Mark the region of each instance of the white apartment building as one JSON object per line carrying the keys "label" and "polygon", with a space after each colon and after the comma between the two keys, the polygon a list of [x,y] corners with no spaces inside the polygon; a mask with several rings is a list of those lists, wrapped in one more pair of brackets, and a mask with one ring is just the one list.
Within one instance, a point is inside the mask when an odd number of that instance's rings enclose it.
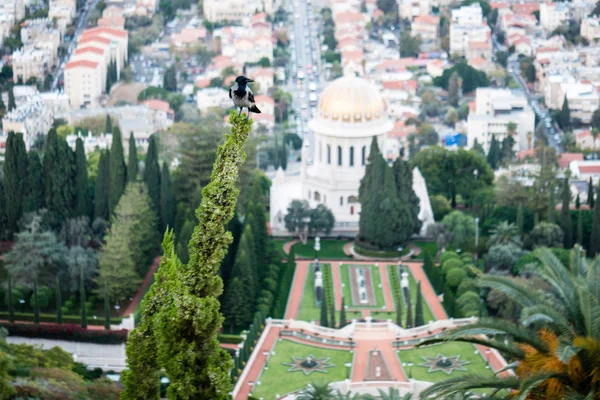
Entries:
{"label": "white apartment building", "polygon": [[429,0],[397,0],[399,11],[400,18],[404,19],[408,19],[411,21],[415,18],[421,16],[428,16],[431,11],[431,4]]}
{"label": "white apartment building", "polygon": [[570,14],[569,3],[560,3],[544,3],[540,4],[540,23],[543,28],[549,31],[552,31],[563,24],[567,24],[570,18]]}
{"label": "white apartment building", "polygon": [[67,26],[71,24],[74,19],[76,15],[77,8],[76,7],[76,0],[50,0],[49,7],[48,18],[52,20],[56,19],[58,23],[63,29]]}
{"label": "white apartment building", "polygon": [[23,0],[0,0],[0,14],[5,15],[11,18],[14,23],[23,19],[25,15],[25,4]]}
{"label": "white apartment building", "polygon": [[[85,30],[78,41],[78,47],[85,43],[92,42],[98,38],[102,38],[110,41],[111,46],[111,59],[117,61],[118,73],[120,76],[120,71],[124,66],[128,59],[128,33],[126,30],[101,27],[94,28]],[[105,43],[107,41],[101,41]]]}
{"label": "white apartment building", "polygon": [[517,124],[515,136],[515,151],[527,150],[533,148],[535,124],[535,115],[529,105],[526,97],[521,93],[516,93],[507,89],[477,88],[476,93],[475,109],[469,113],[467,124],[468,147],[471,148],[476,140],[488,152],[493,135],[501,142],[507,135],[507,127],[510,122]]}
{"label": "white apartment building", "polygon": [[13,72],[13,81],[19,83],[24,84],[31,78],[36,78],[42,81],[49,71],[52,64],[52,58],[49,51],[28,46],[15,51],[12,54]]}
{"label": "white apartment building", "polygon": [[100,64],[100,72],[102,76],[102,87],[106,87],[106,81],[108,68],[111,58],[110,49],[107,47],[97,47],[92,45],[88,46],[82,45],[77,48],[71,57],[69,61],[73,62],[82,60],[83,61],[87,60],[88,61],[96,62]]}
{"label": "white apartment building", "polygon": [[101,85],[106,74],[102,75],[102,70],[101,63],[87,60],[80,60],[68,62],[65,67],[64,74],[65,82],[64,89],[69,99],[69,103],[72,108],[93,107],[98,105],[99,98],[105,89],[105,85]]}
{"label": "white apartment building", "polygon": [[[456,54],[463,56],[478,57],[473,54],[469,55],[470,42],[481,43],[485,43],[490,42],[490,50],[491,48],[491,31],[483,19],[481,7],[477,2],[471,5],[452,10],[452,14],[450,30],[450,54]],[[474,48],[472,53],[476,53]],[[472,47],[478,47],[477,44]],[[488,53],[486,48],[486,54]]]}
{"label": "white apartment building", "polygon": [[424,15],[419,16],[415,17],[411,25],[411,35],[416,36],[420,36],[423,42],[433,42],[438,40],[439,36],[439,31],[440,17],[436,16]]}
{"label": "white apartment building", "polygon": [[581,21],[580,30],[580,35],[584,37],[591,43],[597,42],[600,38],[600,17],[596,16],[597,17],[590,17],[586,18]]}
{"label": "white apartment building", "polygon": [[256,10],[265,12],[268,14],[272,14],[274,10],[273,0],[207,0],[203,2],[203,13],[205,18],[209,21],[214,22],[227,20],[228,21],[232,21],[241,22],[245,19],[250,17],[255,14]]}
{"label": "white apartment building", "polygon": [[578,83],[564,83],[560,85],[561,90],[558,93],[559,109],[563,107],[564,99],[567,98],[570,112],[571,120],[577,119],[586,124],[590,122],[593,112],[600,108],[600,97],[597,90],[593,85],[584,83],[576,82]]}
{"label": "white apartment building", "polygon": [[227,90],[220,88],[206,88],[196,92],[196,100],[198,108],[201,112],[205,112],[212,108],[219,108],[224,107],[228,108],[231,104]]}
{"label": "white apartment building", "polygon": [[38,136],[46,135],[49,130],[52,126],[54,119],[51,110],[46,107],[44,103],[39,97],[35,97],[28,102],[5,114],[4,118],[2,119],[3,131],[5,135],[11,131],[23,134],[26,147],[28,150],[33,144]]}
{"label": "white apartment building", "polygon": [[51,68],[57,64],[58,54],[57,54],[61,41],[61,32],[54,25],[52,21],[47,18],[41,18],[43,19],[27,20],[22,24],[21,33],[21,40],[25,47],[33,47],[37,49],[43,49],[48,51],[51,57],[50,64]]}

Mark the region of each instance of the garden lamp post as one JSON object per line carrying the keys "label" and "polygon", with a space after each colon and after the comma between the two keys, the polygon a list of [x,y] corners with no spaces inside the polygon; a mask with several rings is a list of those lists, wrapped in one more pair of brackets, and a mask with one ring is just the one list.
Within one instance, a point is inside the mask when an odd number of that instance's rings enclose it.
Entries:
{"label": "garden lamp post", "polygon": [[488,366],[489,368],[490,366],[490,355],[491,351],[488,347],[485,351],[486,355],[486,359]]}
{"label": "garden lamp post", "polygon": [[120,309],[120,305],[116,304],[114,307],[114,308],[116,311],[117,317]]}
{"label": "garden lamp post", "polygon": [[316,268],[320,267],[319,266],[319,260],[320,242],[320,237],[318,236],[316,237],[315,238],[314,246],[315,254],[315,260]]}
{"label": "garden lamp post", "polygon": [[478,248],[479,234],[478,236],[479,217],[476,217],[475,220],[475,250],[474,257],[476,261],[478,258]]}
{"label": "garden lamp post", "polygon": [[24,309],[25,299],[22,298],[20,299],[19,300],[21,311],[22,314],[24,311]]}
{"label": "garden lamp post", "polygon": [[344,364],[346,368],[346,379],[350,379],[350,370],[352,366],[352,364],[351,362],[347,362]]}
{"label": "garden lamp post", "polygon": [[263,351],[263,355],[265,356],[265,369],[268,369],[268,362],[270,351]]}

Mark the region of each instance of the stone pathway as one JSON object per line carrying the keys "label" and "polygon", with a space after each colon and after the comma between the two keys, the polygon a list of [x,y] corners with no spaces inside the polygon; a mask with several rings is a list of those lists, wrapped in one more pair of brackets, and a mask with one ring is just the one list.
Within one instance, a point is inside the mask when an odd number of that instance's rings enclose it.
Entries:
{"label": "stone pathway", "polygon": [[387,269],[388,264],[379,263],[379,269],[380,273],[383,292],[386,305],[386,311],[390,312],[394,312],[394,301],[391,286],[388,275],[388,267]]}
{"label": "stone pathway", "polygon": [[283,249],[284,252],[287,256],[290,252],[292,247],[296,244],[302,242],[298,239],[294,239],[284,244]]}
{"label": "stone pathway", "polygon": [[299,312],[301,302],[310,261],[296,261],[296,267],[292,286],[288,297],[288,301],[285,314],[285,319],[296,319]]}
{"label": "stone pathway", "polygon": [[432,313],[436,320],[440,320],[449,319],[435,292],[422,268],[422,263],[418,262],[406,262],[414,279],[421,282],[421,291]]}

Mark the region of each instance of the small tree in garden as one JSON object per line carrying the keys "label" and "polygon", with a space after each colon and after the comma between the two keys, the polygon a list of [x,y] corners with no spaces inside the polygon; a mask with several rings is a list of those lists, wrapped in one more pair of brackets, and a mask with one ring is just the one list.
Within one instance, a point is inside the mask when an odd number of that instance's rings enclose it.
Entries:
{"label": "small tree in garden", "polygon": [[408,329],[412,328],[414,324],[413,317],[411,299],[410,293],[406,298],[407,302],[407,309],[406,324],[406,328]]}
{"label": "small tree in garden", "polygon": [[13,298],[12,279],[10,272],[8,275],[8,287],[7,298],[9,310],[9,321],[10,323],[14,323],[15,319],[14,314],[14,302]]}
{"label": "small tree in garden", "polygon": [[87,323],[86,306],[85,301],[86,303],[86,298],[84,282],[84,273],[83,266],[80,270],[80,296],[81,318],[81,327],[83,328],[87,328]]}
{"label": "small tree in garden", "polygon": [[339,326],[341,328],[342,328],[346,325],[347,321],[346,317],[345,304],[344,297],[342,297],[340,313]]}
{"label": "small tree in garden", "polygon": [[288,207],[286,216],[284,218],[285,225],[288,232],[297,234],[304,245],[306,244],[307,236],[306,230],[310,215],[310,209],[307,201],[293,200]]}
{"label": "small tree in garden", "polygon": [[329,325],[328,318],[328,314],[327,301],[324,292],[321,301],[321,307],[320,312],[321,310],[320,319],[320,325],[324,327],[328,327]]}
{"label": "small tree in garden", "polygon": [[335,301],[333,301],[330,307],[331,313],[330,311],[330,316],[329,323],[331,328],[335,328],[336,327],[335,314]]}
{"label": "small tree in garden", "polygon": [[398,294],[398,295],[396,303],[396,324],[401,327],[403,326],[403,320],[402,322],[403,314],[403,303],[402,299],[403,295],[402,292],[402,288]]}
{"label": "small tree in garden", "polygon": [[57,317],[56,315],[56,320],[58,324],[62,324],[62,296],[61,291],[60,280],[58,276],[56,278],[56,311]]}
{"label": "small tree in garden", "polygon": [[39,301],[38,291],[37,278],[34,278],[34,314],[33,321],[35,324],[39,324],[40,322]]}
{"label": "small tree in garden", "polygon": [[104,309],[105,317],[104,326],[106,330],[110,330],[111,321],[111,317],[110,312],[110,310],[111,312],[109,299],[108,292],[105,284],[104,297]]}
{"label": "small tree in garden", "polygon": [[423,302],[422,304],[423,298],[422,300],[421,285],[421,281],[417,282],[417,290],[416,288],[417,294],[416,292],[417,297],[415,309],[415,326],[421,326],[425,324],[424,317]]}

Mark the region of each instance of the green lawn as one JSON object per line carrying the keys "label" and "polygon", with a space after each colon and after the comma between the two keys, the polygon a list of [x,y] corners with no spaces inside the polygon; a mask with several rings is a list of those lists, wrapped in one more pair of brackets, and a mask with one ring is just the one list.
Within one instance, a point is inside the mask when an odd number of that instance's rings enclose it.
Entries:
{"label": "green lawn", "polygon": [[[493,376],[492,370],[485,368],[487,364],[481,354],[475,354],[476,349],[472,344],[455,342],[451,342],[428,347],[405,350],[398,352],[398,356],[406,374],[416,380],[435,382],[441,381],[462,375],[476,373],[485,376]],[[463,366],[468,371],[454,371],[449,375],[441,371],[429,372],[427,367],[418,366],[426,361],[421,357],[435,357],[438,353],[447,357],[460,356],[460,361],[467,361],[471,363]]]}
{"label": "green lawn", "polygon": [[413,257],[413,259],[422,260],[424,256],[424,253],[427,249],[431,254],[434,257],[437,252],[437,245],[435,242],[421,241],[412,242],[413,245],[420,248],[422,253],[418,255]]}
{"label": "green lawn", "polygon": [[[262,398],[266,400],[276,399],[282,395],[301,389],[313,382],[336,382],[346,379],[349,370],[344,364],[352,361],[352,354],[346,350],[336,350],[324,349],[296,343],[286,340],[280,340],[273,350],[275,354],[271,356],[268,362],[268,369],[263,371],[259,379],[261,385],[256,385],[252,395],[257,398]],[[290,367],[283,364],[292,361],[292,356],[305,358],[310,355],[318,358],[329,358],[328,363],[336,366],[327,369],[327,373],[313,372],[308,375],[301,371],[287,372]]]}
{"label": "green lawn", "polygon": [[387,319],[391,319],[393,323],[395,320],[396,316],[395,312],[382,312],[376,311],[378,312],[370,312],[370,316],[374,319],[376,319],[386,321]]}
{"label": "green lawn", "polygon": [[[320,308],[316,304],[313,274],[313,265],[311,264],[308,270],[299,311],[298,313],[297,320],[308,321],[320,321]],[[346,317],[348,321],[354,318],[360,318],[361,314],[358,312],[347,312]],[[336,321],[339,321],[339,310],[336,314]],[[330,266],[330,264],[320,264],[323,266]],[[348,306],[351,306],[347,303]]]}
{"label": "green lawn", "polygon": [[[346,255],[343,250],[344,245],[349,242],[345,240],[320,240],[321,247],[319,254],[319,259],[334,259],[345,260],[352,259],[352,257]],[[293,249],[296,255],[305,258],[315,258],[314,239],[309,239],[306,244],[298,243],[293,246]]]}
{"label": "green lawn", "polygon": [[282,259],[286,258],[286,255],[283,249],[283,248],[285,244],[286,243],[292,239],[287,238],[283,238],[283,239],[278,238],[276,239],[272,238],[271,241],[272,242],[275,249],[280,255]]}
{"label": "green lawn", "polygon": [[351,284],[349,270],[350,265],[346,264],[340,265],[341,280],[344,284],[343,293],[346,305],[351,308],[361,308],[370,309],[381,308],[386,305],[383,292],[383,288],[380,288],[381,280],[379,269],[372,265],[360,265],[363,267],[370,269],[375,297],[376,302],[376,306],[367,306],[358,304],[356,305],[352,303]]}

